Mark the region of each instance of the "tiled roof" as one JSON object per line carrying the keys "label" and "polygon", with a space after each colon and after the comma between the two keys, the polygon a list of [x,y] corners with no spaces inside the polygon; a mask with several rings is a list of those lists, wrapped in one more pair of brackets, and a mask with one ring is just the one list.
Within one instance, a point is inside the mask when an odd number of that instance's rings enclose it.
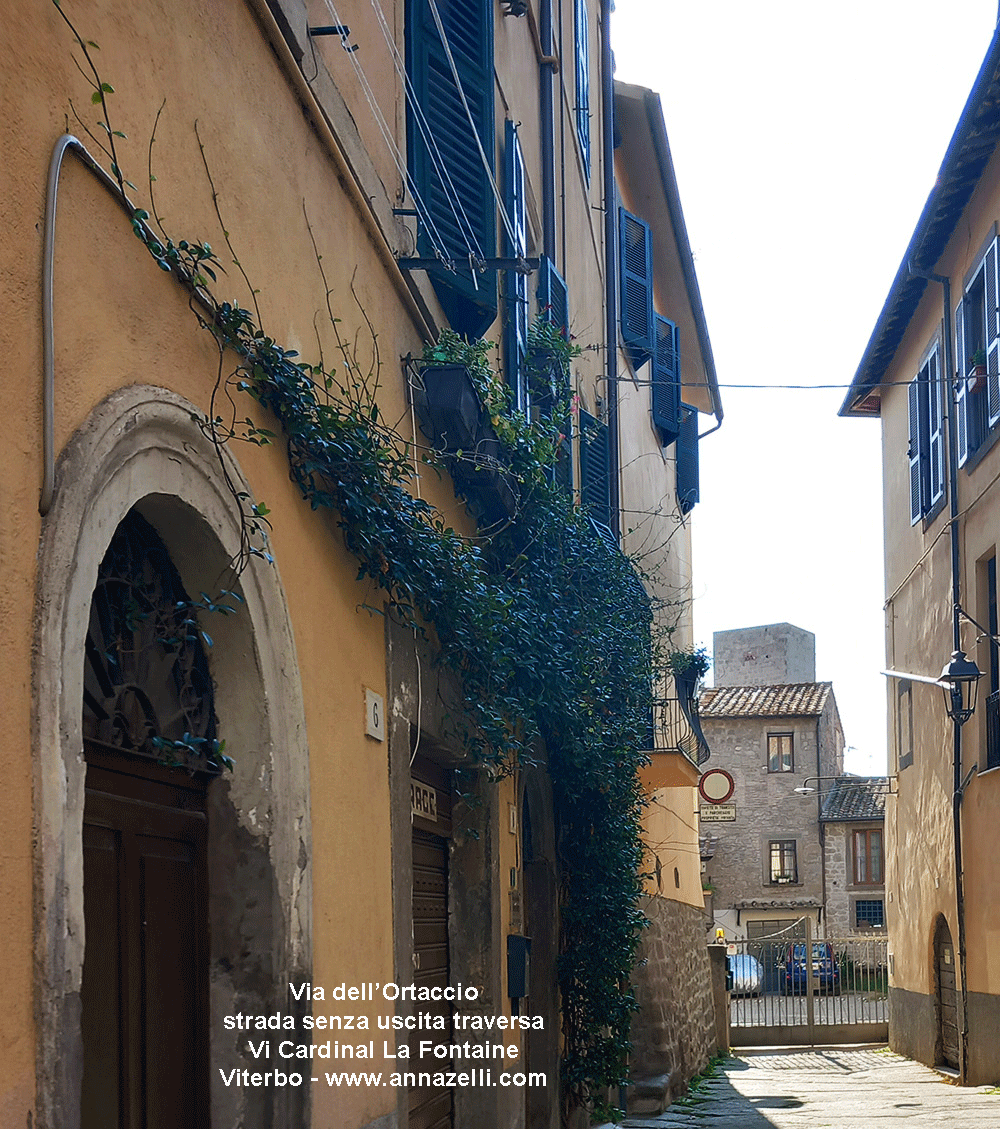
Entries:
{"label": "tiled roof", "polygon": [[731,717],[777,717],[810,716],[821,714],[832,692],[832,685],[829,681],[767,686],[720,687],[704,690],[699,698],[699,715],[704,719]]}
{"label": "tiled roof", "polygon": [[845,821],[880,820],[884,818],[885,797],[890,783],[886,777],[864,777],[844,776],[837,779],[823,801],[820,817],[821,821]]}

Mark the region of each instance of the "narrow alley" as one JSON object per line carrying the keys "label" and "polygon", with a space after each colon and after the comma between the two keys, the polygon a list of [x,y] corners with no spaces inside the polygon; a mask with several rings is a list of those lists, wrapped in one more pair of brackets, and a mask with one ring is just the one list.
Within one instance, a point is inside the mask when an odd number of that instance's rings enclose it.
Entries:
{"label": "narrow alley", "polygon": [[1000,1123],[1000,1087],[957,1087],[935,1071],[883,1048],[828,1047],[795,1051],[747,1050],[727,1059],[713,1076],[695,1084],[689,1094],[660,1115],[633,1116],[623,1122],[627,1129],[857,1129],[877,1129],[907,1122],[915,1129],[946,1126],[950,1129],[980,1129]]}

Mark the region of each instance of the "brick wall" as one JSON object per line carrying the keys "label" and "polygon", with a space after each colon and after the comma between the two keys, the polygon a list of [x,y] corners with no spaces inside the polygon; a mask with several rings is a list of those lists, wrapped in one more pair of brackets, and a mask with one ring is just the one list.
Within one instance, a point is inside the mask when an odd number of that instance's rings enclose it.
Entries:
{"label": "brick wall", "polygon": [[716,1050],[714,1005],[712,997],[705,914],[698,908],[654,895],[644,900],[643,908],[650,922],[643,939],[633,980],[640,1011],[633,1017],[631,1074],[634,1080],[669,1074],[671,1097],[683,1092],[689,1079],[705,1066]]}

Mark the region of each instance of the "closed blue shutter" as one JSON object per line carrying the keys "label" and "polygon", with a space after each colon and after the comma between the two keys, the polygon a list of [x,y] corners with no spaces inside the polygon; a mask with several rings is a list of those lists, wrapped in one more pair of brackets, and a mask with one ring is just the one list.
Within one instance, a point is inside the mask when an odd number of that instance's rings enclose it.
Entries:
{"label": "closed blue shutter", "polygon": [[987,361],[987,405],[988,427],[992,429],[1000,420],[1000,329],[998,303],[998,251],[997,242],[995,238],[986,254],[984,292],[985,309],[984,314]]}
{"label": "closed blue shutter", "polygon": [[407,121],[408,166],[420,211],[418,249],[421,256],[433,257],[438,251],[455,264],[454,272],[438,266],[430,272],[432,283],[452,326],[460,333],[479,337],[497,317],[495,272],[474,272],[469,264],[470,253],[483,259],[496,256],[496,210],[489,177],[475,135],[491,163],[494,155],[493,54],[493,8],[490,0],[437,0],[437,7],[475,127],[475,133],[462,101],[428,0],[409,0],[406,6],[407,70],[424,123],[410,106]]}
{"label": "closed blue shutter", "polygon": [[922,516],[922,457],[920,437],[919,381],[913,379],[908,386],[908,453],[910,504],[910,517],[911,525],[916,524]]}
{"label": "closed blue shutter", "polygon": [[591,165],[590,136],[590,90],[589,37],[587,0],[575,0],[576,97],[575,120],[585,174],[589,181]]}
{"label": "closed blue shutter", "polygon": [[564,337],[569,338],[568,292],[566,283],[552,262],[546,258],[542,258],[539,269],[537,297],[539,313],[562,331]]}
{"label": "closed blue shutter", "polygon": [[926,509],[930,511],[942,497],[944,490],[944,454],[943,443],[941,382],[939,378],[939,366],[938,353],[936,349],[928,359],[924,369],[927,393],[928,472],[927,476],[928,496],[926,500]]}
{"label": "closed blue shutter", "polygon": [[[515,391],[518,411],[528,414],[529,402],[525,362],[528,322],[528,276],[517,271],[507,271],[505,275],[505,303],[504,348],[507,383]],[[505,206],[513,231],[513,239],[505,232],[505,254],[511,257],[526,257],[525,178],[523,158],[514,122],[507,119],[505,127]]]}
{"label": "closed blue shutter", "polygon": [[958,466],[964,465],[968,457],[968,412],[966,368],[966,358],[964,342],[965,334],[964,318],[965,314],[964,301],[959,301],[955,315],[956,339],[956,356],[958,360],[958,378],[955,385],[955,405],[958,460]]}
{"label": "closed blue shutter", "polygon": [[698,413],[696,409],[681,404],[682,419],[675,450],[676,466],[676,490],[679,507],[683,514],[689,513],[700,499],[699,473],[698,426]]}
{"label": "closed blue shutter", "polygon": [[674,323],[659,315],[654,315],[656,338],[656,348],[653,358],[651,390],[652,418],[660,433],[663,445],[667,446],[676,439],[680,429],[680,370],[679,331]]}
{"label": "closed blue shutter", "polygon": [[619,215],[621,333],[627,349],[634,364],[639,365],[653,354],[652,244],[649,224],[621,208]]}
{"label": "closed blue shutter", "polygon": [[609,435],[608,427],[582,409],[579,414],[581,430],[580,439],[581,501],[597,524],[610,528],[611,523],[609,470],[610,464]]}

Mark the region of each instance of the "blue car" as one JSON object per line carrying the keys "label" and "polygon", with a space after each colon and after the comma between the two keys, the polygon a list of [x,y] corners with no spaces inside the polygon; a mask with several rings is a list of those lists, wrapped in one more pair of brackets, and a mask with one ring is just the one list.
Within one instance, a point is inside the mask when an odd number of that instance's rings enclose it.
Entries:
{"label": "blue car", "polygon": [[[827,991],[835,995],[840,995],[840,972],[837,960],[829,943],[818,941],[812,943],[812,969],[814,986],[818,989]],[[805,942],[797,942],[788,946],[785,957],[783,990],[784,994],[804,994],[807,989],[808,970],[806,963],[806,954],[807,948]]]}

